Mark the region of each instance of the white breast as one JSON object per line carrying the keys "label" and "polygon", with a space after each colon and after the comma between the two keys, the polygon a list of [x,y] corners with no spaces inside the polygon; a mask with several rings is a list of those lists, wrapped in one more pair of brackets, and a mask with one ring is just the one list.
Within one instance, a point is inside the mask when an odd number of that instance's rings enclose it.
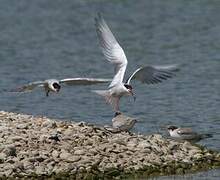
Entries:
{"label": "white breast", "polygon": [[169,131],[171,137],[178,138],[182,137],[178,134],[178,129],[176,129],[172,131]]}

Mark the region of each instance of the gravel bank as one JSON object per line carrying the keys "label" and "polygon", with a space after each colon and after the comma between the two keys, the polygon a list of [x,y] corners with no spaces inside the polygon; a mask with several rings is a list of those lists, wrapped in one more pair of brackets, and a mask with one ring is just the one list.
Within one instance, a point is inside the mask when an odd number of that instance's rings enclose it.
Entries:
{"label": "gravel bank", "polygon": [[188,142],[177,142],[163,138],[160,134],[149,135],[149,136],[124,133],[112,133],[97,127],[83,123],[74,123],[57,121],[49,119],[45,117],[35,117],[27,115],[11,113],[0,111],[0,177],[25,177],[29,178],[50,177],[52,180],[60,177],[69,177],[78,179],[106,178],[133,176],[142,175],[147,176],[151,175],[178,174],[216,167],[220,167],[220,153],[210,151],[204,148],[193,145]]}

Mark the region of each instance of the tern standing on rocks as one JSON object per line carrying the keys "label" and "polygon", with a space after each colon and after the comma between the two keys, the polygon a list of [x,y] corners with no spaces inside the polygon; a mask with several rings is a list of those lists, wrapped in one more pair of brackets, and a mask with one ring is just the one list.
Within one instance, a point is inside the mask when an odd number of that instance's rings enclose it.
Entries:
{"label": "tern standing on rocks", "polygon": [[130,84],[133,79],[136,79],[142,82],[142,83],[153,84],[159,83],[173,76],[175,71],[178,70],[177,65],[161,66],[144,66],[139,68],[132,73],[125,83],[123,83],[124,76],[127,65],[127,59],[125,54],[122,48],[117,41],[100,13],[95,20],[95,24],[98,37],[101,47],[103,53],[106,59],[111,63],[115,65],[115,74],[113,79],[107,90],[99,90],[93,91],[104,97],[107,103],[111,104],[115,112],[119,112],[119,102],[121,97],[126,95],[130,96],[134,96],[132,87]]}
{"label": "tern standing on rocks", "polygon": [[123,114],[119,112],[116,112],[115,116],[112,120],[112,127],[115,129],[117,129],[121,131],[127,131],[129,132],[133,127],[137,121],[135,118],[132,118]]}
{"label": "tern standing on rocks", "polygon": [[120,112],[116,112],[114,118],[112,120],[112,127],[106,126],[104,128],[109,131],[114,133],[118,133],[123,131],[128,132],[131,130],[137,121],[137,119],[130,117],[125,115]]}
{"label": "tern standing on rocks", "polygon": [[212,137],[212,135],[210,134],[199,134],[195,132],[190,128],[180,128],[176,126],[170,126],[166,129],[168,129],[169,134],[171,138],[178,140],[186,140],[195,142],[199,141],[203,139]]}

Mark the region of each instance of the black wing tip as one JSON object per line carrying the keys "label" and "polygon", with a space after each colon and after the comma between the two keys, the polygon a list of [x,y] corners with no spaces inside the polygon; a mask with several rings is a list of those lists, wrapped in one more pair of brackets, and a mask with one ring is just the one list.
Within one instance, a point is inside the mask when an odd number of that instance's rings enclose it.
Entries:
{"label": "black wing tip", "polygon": [[19,93],[24,92],[24,89],[21,87],[17,87],[19,88],[14,88],[7,91],[7,92],[12,93]]}
{"label": "black wing tip", "polygon": [[102,18],[102,13],[101,12],[97,12],[97,16],[98,18]]}
{"label": "black wing tip", "polygon": [[101,24],[105,24],[105,21],[103,17],[101,12],[97,12],[97,14],[95,18],[95,24],[96,26],[100,26]]}
{"label": "black wing tip", "polygon": [[102,18],[103,20],[102,15],[102,13],[101,12],[97,12],[97,14],[95,18],[95,22],[97,22],[101,20]]}
{"label": "black wing tip", "polygon": [[208,134],[203,134],[203,137],[206,138],[212,138],[213,136],[213,134],[207,133]]}

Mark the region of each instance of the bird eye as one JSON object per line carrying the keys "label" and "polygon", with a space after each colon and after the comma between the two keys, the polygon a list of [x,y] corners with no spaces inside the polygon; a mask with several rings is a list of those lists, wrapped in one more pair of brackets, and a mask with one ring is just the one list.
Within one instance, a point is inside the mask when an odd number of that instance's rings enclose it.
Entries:
{"label": "bird eye", "polygon": [[124,84],[124,85],[127,89],[132,90],[132,86],[127,84]]}
{"label": "bird eye", "polygon": [[174,130],[178,128],[175,126],[171,126],[167,128],[169,129],[167,130]]}

